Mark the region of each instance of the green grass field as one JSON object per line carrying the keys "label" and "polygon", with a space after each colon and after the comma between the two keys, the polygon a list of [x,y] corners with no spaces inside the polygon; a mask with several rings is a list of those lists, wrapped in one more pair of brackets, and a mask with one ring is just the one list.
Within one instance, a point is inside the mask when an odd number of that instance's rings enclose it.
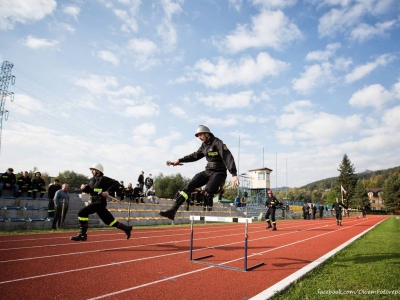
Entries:
{"label": "green grass field", "polygon": [[[304,300],[309,299],[400,299],[400,218],[392,216],[380,224],[350,245],[330,258],[321,265],[305,276],[285,291],[275,296],[274,299],[300,299]],[[397,294],[388,294],[391,292],[397,292]]]}

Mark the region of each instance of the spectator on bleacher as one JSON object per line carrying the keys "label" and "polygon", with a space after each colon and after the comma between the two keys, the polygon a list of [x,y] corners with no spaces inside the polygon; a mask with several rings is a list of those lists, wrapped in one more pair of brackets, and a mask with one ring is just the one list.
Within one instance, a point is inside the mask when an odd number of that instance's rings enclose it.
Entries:
{"label": "spectator on bleacher", "polygon": [[43,198],[45,194],[46,190],[45,185],[46,185],[44,180],[45,179],[41,178],[41,172],[35,172],[35,176],[32,180],[32,198],[35,199],[36,199],[37,192],[40,192],[40,197]]}
{"label": "spectator on bleacher", "polygon": [[118,191],[117,189],[116,195],[119,196],[121,201],[125,200],[124,199],[125,189],[124,182],[122,181],[120,181]]}
{"label": "spectator on bleacher", "polygon": [[129,200],[130,202],[133,201],[133,192],[132,183],[129,183],[126,189],[125,190],[125,195]]}
{"label": "spectator on bleacher", "polygon": [[143,191],[144,185],[144,171],[142,171],[138,178],[138,183],[142,191]]}
{"label": "spectator on bleacher", "polygon": [[49,218],[54,217],[55,210],[54,201],[54,197],[57,191],[61,189],[61,187],[59,183],[59,179],[54,179],[53,183],[49,185],[48,190],[48,216]]}
{"label": "spectator on bleacher", "polygon": [[143,194],[141,189],[140,188],[139,184],[136,184],[136,186],[133,190],[133,199],[137,202],[135,203],[139,203],[139,199],[140,197],[141,203],[144,203],[143,200]]}
{"label": "spectator on bleacher", "polygon": [[3,189],[8,189],[13,191],[13,194],[14,198],[18,198],[18,196],[19,186],[18,186],[15,174],[12,172],[14,172],[13,168],[8,168],[6,172],[1,175],[0,182],[0,198],[2,195]]}
{"label": "spectator on bleacher", "polygon": [[241,207],[246,207],[246,200],[244,196],[242,196],[241,201]]}
{"label": "spectator on bleacher", "polygon": [[227,169],[232,175],[232,188],[234,189],[240,184],[237,175],[237,171],[233,155],[225,144],[212,133],[209,128],[203,125],[199,125],[196,130],[195,136],[200,140],[202,144],[198,150],[177,160],[171,162],[170,165],[175,166],[182,165],[182,163],[188,163],[197,161],[205,157],[207,161],[207,164],[204,171],[202,171],[196,174],[175,199],[173,206],[168,210],[158,212],[162,216],[174,220],[175,215],[179,208],[189,197],[194,190],[199,187],[205,186],[204,191],[204,202],[207,206],[207,211],[212,211],[213,201],[214,196],[224,184],[227,176]]}
{"label": "spectator on bleacher", "polygon": [[152,174],[148,174],[150,175],[145,179],[145,191],[142,190],[142,191],[144,195],[147,191],[148,190],[151,188],[152,185],[153,187],[154,181],[152,178]]}
{"label": "spectator on bleacher", "polygon": [[[266,202],[266,206],[267,210],[265,217],[266,221],[268,224],[269,225],[265,228],[267,229],[272,228],[273,232],[277,230],[276,226],[276,222],[275,213],[277,207],[280,203],[274,195],[272,190],[268,190]],[[271,221],[272,219],[273,228],[271,225]],[[270,220],[270,215],[271,217],[271,219]]]}
{"label": "spectator on bleacher", "polygon": [[241,205],[239,195],[237,195],[234,200],[234,205],[235,203],[236,207],[241,207]]}
{"label": "spectator on bleacher", "polygon": [[19,177],[17,181],[19,186],[18,197],[22,197],[22,193],[26,192],[27,193],[27,197],[31,197],[32,190],[31,183],[31,178],[29,177],[29,173],[26,171],[25,171],[21,174],[23,175]]}
{"label": "spectator on bleacher", "polygon": [[71,240],[78,241],[86,241],[87,239],[88,222],[90,214],[96,213],[105,224],[114,227],[118,228],[125,232],[127,240],[131,235],[132,226],[128,226],[117,221],[107,209],[107,197],[110,195],[114,195],[115,191],[119,188],[119,182],[104,175],[104,168],[100,163],[96,163],[89,168],[93,176],[90,180],[88,184],[82,184],[81,187],[82,192],[90,194],[89,201],[90,199],[90,204],[81,209],[78,213],[78,217],[80,225],[80,231],[77,236],[71,237]]}
{"label": "spectator on bleacher", "polygon": [[324,209],[325,209],[323,205],[324,204],[320,204],[318,210],[319,208],[319,216],[322,221],[323,215]]}
{"label": "spectator on bleacher", "polygon": [[157,198],[158,199],[156,196],[156,192],[154,186],[155,185],[151,186],[149,190],[146,193],[146,195],[152,204],[153,203],[158,204]]}
{"label": "spectator on bleacher", "polygon": [[52,225],[52,229],[62,228],[61,227],[64,223],[66,214],[67,214],[69,206],[69,195],[68,191],[69,185],[67,184],[63,184],[61,188],[62,189],[57,190],[57,191],[54,196],[54,206],[55,210],[54,217]]}

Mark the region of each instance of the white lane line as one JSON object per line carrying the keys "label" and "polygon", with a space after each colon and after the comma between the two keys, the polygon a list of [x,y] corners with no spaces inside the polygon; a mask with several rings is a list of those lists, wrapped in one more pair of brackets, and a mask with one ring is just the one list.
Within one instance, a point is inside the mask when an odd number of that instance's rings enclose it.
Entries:
{"label": "white lane line", "polygon": [[[26,258],[15,259],[0,261],[0,263],[12,263],[18,261],[25,261],[29,260],[51,258],[65,256],[80,254],[84,254],[100,252],[104,252],[116,250],[127,249],[150,246],[156,246],[166,244],[185,242],[189,242],[189,238],[184,240],[178,240],[162,243],[145,244],[139,245],[122,247],[112,248],[99,249],[87,251],[78,251],[67,253],[42,256]],[[234,234],[208,237],[200,238],[196,238],[196,240],[217,239],[217,238],[234,236],[237,235],[243,235],[243,233],[236,233]],[[296,232],[287,232],[285,233],[280,233],[273,236],[269,236],[256,239],[252,239],[252,241],[256,240],[272,238],[295,233]],[[303,229],[303,231],[317,229],[325,226],[318,226],[320,227],[315,227],[308,229]],[[252,234],[261,232],[265,232],[265,229],[257,231],[251,231]],[[70,243],[66,244],[58,244],[59,247],[66,245],[70,245]],[[157,236],[160,237],[168,237],[171,235],[166,235],[164,236]],[[298,227],[296,226],[285,227],[287,228]],[[72,245],[78,245],[75,241]],[[103,241],[94,241],[98,243]],[[239,241],[237,243],[241,243],[244,241]],[[111,241],[117,241],[116,239]],[[50,245],[46,245],[47,248]],[[178,235],[183,235],[182,233]],[[185,235],[187,236],[187,232]]]}
{"label": "white lane line", "polygon": [[[351,225],[353,226],[343,227],[333,231],[324,233],[308,238],[294,242],[271,249],[265,251],[250,255],[247,256],[250,257],[274,251],[297,244],[326,235],[335,232],[347,229],[352,227],[356,225]],[[113,296],[130,291],[141,288],[159,283],[169,279],[163,279],[164,280],[159,280],[150,282],[137,286],[135,286],[125,289],[102,295],[92,298],[86,300],[95,300]],[[193,274],[194,273],[201,272],[207,270],[211,268],[215,268],[215,266],[211,266],[194,271],[186,273],[177,274],[168,278],[177,278]],[[223,265],[243,259],[244,258],[239,258],[233,260],[221,263]],[[250,299],[253,300],[267,300],[264,298],[260,298],[258,299]]]}

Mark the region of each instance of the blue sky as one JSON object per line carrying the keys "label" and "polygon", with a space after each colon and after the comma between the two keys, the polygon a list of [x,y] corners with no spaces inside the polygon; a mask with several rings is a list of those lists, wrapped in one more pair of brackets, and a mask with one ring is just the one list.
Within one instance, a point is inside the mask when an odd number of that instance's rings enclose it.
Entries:
{"label": "blue sky", "polygon": [[15,93],[14,101],[6,100],[5,109],[9,111],[8,120],[3,120],[0,165],[3,171],[12,166],[17,172],[37,167],[53,176],[65,170],[72,170],[90,176],[89,166],[98,161],[104,165],[106,175],[125,182],[135,183],[140,172],[167,175],[177,173],[190,177],[204,168],[205,160],[174,168],[165,166],[165,161],[177,159],[198,150],[201,142],[193,136],[199,124],[207,125],[215,135],[225,142],[235,157],[240,174],[262,167],[272,168],[271,186],[299,186],[321,179],[338,175],[338,168],[344,154],[348,155],[358,172],[383,169],[400,165],[400,3],[396,0],[196,0],[164,0],[156,1],[122,0],[61,1],[47,0],[0,0],[0,60],[13,63],[12,75],[16,76],[15,85],[10,85],[8,90]]}

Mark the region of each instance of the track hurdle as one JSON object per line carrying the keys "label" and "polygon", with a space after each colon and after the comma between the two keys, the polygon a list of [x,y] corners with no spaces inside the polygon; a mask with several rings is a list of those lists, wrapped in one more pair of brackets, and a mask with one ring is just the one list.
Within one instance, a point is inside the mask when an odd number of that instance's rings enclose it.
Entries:
{"label": "track hurdle", "polygon": [[[191,215],[190,218],[191,229],[190,234],[190,262],[196,262],[218,267],[246,272],[265,264],[263,262],[247,268],[247,261],[248,239],[248,223],[252,223],[252,218],[223,217],[209,216],[197,216]],[[193,238],[194,232],[193,227],[194,229],[193,222],[195,220],[201,221],[222,222],[229,222],[244,223],[245,225],[244,253],[244,269],[233,267],[227,266],[219,264],[215,264],[207,262],[201,262],[200,260],[214,256],[212,254],[196,258],[193,258]]]}

